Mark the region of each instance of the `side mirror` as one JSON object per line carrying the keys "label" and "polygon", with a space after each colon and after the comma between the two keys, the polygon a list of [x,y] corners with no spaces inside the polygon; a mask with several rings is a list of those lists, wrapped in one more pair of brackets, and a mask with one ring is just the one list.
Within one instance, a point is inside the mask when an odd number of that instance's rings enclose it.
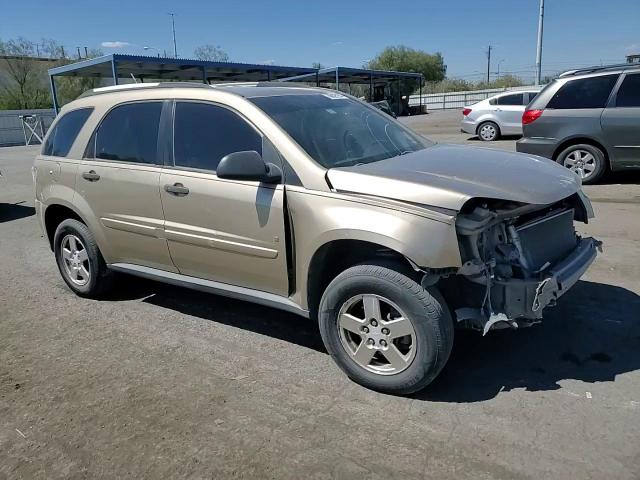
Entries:
{"label": "side mirror", "polygon": [[216,170],[216,174],[219,178],[236,180],[257,181],[267,183],[277,183],[281,181],[282,177],[282,172],[279,167],[271,163],[265,163],[260,154],[255,151],[241,151],[229,154],[222,158]]}

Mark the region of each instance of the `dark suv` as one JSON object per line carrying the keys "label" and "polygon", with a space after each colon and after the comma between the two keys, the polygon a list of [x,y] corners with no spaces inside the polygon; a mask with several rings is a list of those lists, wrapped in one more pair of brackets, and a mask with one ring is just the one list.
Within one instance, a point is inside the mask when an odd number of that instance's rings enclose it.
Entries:
{"label": "dark suv", "polygon": [[608,168],[615,171],[640,167],[640,65],[627,64],[618,66],[596,67],[566,72],[547,85],[528,106],[522,118],[524,137],[517,142],[517,151],[539,155],[552,159],[577,173],[585,184],[596,182]]}

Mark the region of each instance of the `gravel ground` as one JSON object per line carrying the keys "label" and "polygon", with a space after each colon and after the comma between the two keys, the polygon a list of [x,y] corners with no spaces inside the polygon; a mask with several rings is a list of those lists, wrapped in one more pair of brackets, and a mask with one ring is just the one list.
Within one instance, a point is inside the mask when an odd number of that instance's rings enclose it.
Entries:
{"label": "gravel ground", "polygon": [[[451,361],[430,389],[408,399],[374,393],[346,380],[324,350],[314,323],[268,308],[124,276],[118,289],[108,300],[94,301],[75,297],[64,285],[34,217],[30,168],[34,148],[0,148],[0,292],[0,478],[301,478],[442,478],[469,479],[558,478],[637,479],[640,474],[640,266],[638,260],[640,187],[632,181],[586,188],[595,198],[596,220],[581,230],[605,241],[605,251],[583,279],[549,314],[544,324],[527,330],[493,332],[484,338],[468,333],[458,334]],[[438,123],[437,114],[410,119],[414,128],[467,143],[467,137],[427,123]]]}

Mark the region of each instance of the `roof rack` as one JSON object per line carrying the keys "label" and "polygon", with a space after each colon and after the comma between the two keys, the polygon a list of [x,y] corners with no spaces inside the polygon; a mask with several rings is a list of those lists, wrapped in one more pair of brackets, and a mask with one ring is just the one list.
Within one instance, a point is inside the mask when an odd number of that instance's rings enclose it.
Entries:
{"label": "roof rack", "polygon": [[188,82],[156,82],[154,83],[141,83],[123,84],[111,86],[95,88],[84,92],[78,97],[81,98],[96,95],[121,91],[149,88],[211,88],[212,85],[200,83]]}
{"label": "roof rack", "polygon": [[623,64],[619,64],[595,66],[572,70],[567,71],[560,74],[558,78],[562,78],[584,74],[606,71],[615,70],[619,70],[636,69],[640,68],[640,64],[624,63]]}

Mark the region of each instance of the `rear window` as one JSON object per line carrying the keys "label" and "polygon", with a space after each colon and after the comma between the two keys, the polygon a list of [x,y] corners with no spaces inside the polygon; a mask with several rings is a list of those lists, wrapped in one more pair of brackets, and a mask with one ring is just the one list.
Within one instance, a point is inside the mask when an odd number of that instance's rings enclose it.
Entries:
{"label": "rear window", "polygon": [[106,115],[95,134],[95,158],[108,160],[152,164],[157,163],[157,144],[160,118],[163,102],[142,102],[122,105],[114,108]]}
{"label": "rear window", "polygon": [[640,107],[640,74],[635,74],[631,75],[627,75],[623,81],[617,93],[616,104],[617,107]]}
{"label": "rear window", "polygon": [[43,155],[66,157],[68,154],[79,132],[93,110],[93,108],[84,108],[71,111],[63,115],[58,121],[49,135],[43,147]]}
{"label": "rear window", "polygon": [[618,75],[607,75],[580,79],[571,80],[564,84],[555,94],[548,103],[547,108],[554,109],[573,109],[604,108],[606,104],[612,89],[618,78]]}

